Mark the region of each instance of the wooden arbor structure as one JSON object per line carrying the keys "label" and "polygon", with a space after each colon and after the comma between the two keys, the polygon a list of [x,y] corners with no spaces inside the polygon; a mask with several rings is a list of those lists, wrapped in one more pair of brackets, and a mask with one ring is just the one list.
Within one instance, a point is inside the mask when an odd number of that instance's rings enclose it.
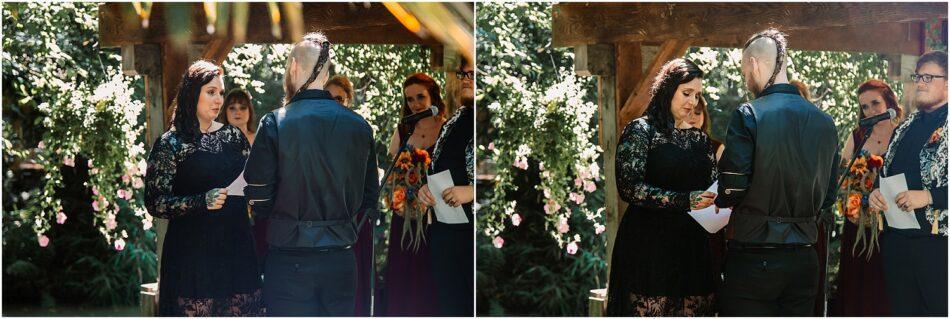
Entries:
{"label": "wooden arbor structure", "polygon": [[[453,74],[459,63],[458,55],[463,55],[473,62],[474,42],[473,38],[474,15],[472,3],[220,3],[213,2],[192,3],[108,3],[99,6],[99,34],[101,47],[121,47],[123,73],[127,75],[142,75],[145,81],[146,139],[148,145],[169,128],[176,87],[190,63],[200,58],[222,62],[235,45],[245,43],[292,43],[298,41],[305,32],[321,31],[335,44],[369,44],[422,45],[430,49],[430,68],[445,72],[446,99],[452,101],[451,88],[457,87],[458,81]],[[142,299],[143,315],[154,314],[157,284],[143,285]],[[160,257],[167,221],[157,219],[158,251]]]}
{"label": "wooden arbor structure", "polygon": [[[909,74],[913,72],[917,57],[926,50],[926,28],[929,23],[941,23],[943,30],[940,41],[946,43],[947,3],[928,3],[615,3],[566,3],[553,6],[552,36],[554,46],[575,48],[575,72],[582,76],[598,76],[599,138],[604,151],[604,165],[606,177],[605,201],[608,237],[607,244],[609,262],[620,219],[627,205],[619,199],[616,182],[615,153],[620,133],[627,123],[643,114],[649,101],[650,80],[666,61],[684,55],[690,46],[739,48],[753,33],[772,26],[786,33],[791,50],[874,52],[885,54],[891,65],[890,75],[910,87]],[[601,315],[605,303],[606,289],[592,290],[590,315]],[[902,105],[912,105],[906,93]]]}

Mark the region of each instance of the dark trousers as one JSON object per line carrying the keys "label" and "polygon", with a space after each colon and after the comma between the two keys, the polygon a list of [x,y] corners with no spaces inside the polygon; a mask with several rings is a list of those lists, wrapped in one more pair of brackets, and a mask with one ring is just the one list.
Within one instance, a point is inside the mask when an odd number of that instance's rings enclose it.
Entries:
{"label": "dark trousers", "polygon": [[722,316],[812,316],[818,287],[818,257],[813,247],[787,248],[736,248],[730,245],[726,257],[724,269],[724,279],[720,302]]}
{"label": "dark trousers", "polygon": [[930,236],[920,237],[910,237],[890,231],[884,231],[879,241],[881,246],[882,262],[886,292],[889,299],[893,316],[929,316],[948,317],[948,260],[947,249],[948,241],[947,237]]}
{"label": "dark trousers", "polygon": [[471,228],[461,228],[450,225],[436,223],[430,226],[430,234],[431,240],[429,241],[433,275],[436,287],[437,300],[441,316],[454,317],[473,317],[474,307],[473,299],[474,275],[474,268],[473,264],[474,258],[474,235]]}
{"label": "dark trousers", "polygon": [[288,251],[272,249],[267,254],[264,269],[264,299],[268,316],[352,316],[354,312],[357,280],[355,255],[352,249],[329,251]]}

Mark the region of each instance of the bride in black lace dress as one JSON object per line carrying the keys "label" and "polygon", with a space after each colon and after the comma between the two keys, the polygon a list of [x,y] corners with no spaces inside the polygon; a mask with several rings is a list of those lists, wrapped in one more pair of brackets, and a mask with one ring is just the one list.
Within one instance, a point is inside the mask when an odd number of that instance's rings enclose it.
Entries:
{"label": "bride in black lace dress", "polygon": [[243,169],[249,150],[249,144],[240,129],[212,121],[222,108],[224,87],[221,68],[209,62],[199,61],[190,66],[179,85],[173,127],[158,139],[150,152],[147,163],[145,198],[147,210],[153,216],[169,220],[161,257],[161,271],[159,279],[159,316],[261,316],[261,281],[244,196],[227,196],[226,187],[237,178]]}
{"label": "bride in black lace dress", "polygon": [[687,119],[698,103],[702,92],[701,80],[703,73],[696,65],[686,59],[675,59],[663,66],[653,83],[653,95],[645,117],[634,120],[626,126],[619,142],[616,160],[618,190],[622,199],[630,204],[622,218],[613,250],[609,283],[607,314],[611,316],[709,316],[714,314],[713,300],[714,282],[708,233],[686,213],[690,210],[711,206],[715,194],[704,191],[718,178],[715,163],[715,150],[710,146],[709,138],[701,129],[690,126]]}

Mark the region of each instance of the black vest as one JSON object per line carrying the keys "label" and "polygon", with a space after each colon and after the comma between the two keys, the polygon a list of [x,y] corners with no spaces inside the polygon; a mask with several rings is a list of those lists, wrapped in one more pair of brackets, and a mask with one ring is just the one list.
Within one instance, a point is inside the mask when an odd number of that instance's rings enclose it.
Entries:
{"label": "black vest", "polygon": [[736,241],[750,243],[813,244],[817,239],[817,217],[823,208],[833,201],[831,188],[835,186],[838,146],[836,128],[832,118],[802,97],[794,86],[786,84],[776,84],[768,88],[756,99],[739,107],[745,116],[753,116],[755,125],[752,131],[754,146],[752,157],[752,176],[746,195],[734,208],[729,224],[729,238]]}

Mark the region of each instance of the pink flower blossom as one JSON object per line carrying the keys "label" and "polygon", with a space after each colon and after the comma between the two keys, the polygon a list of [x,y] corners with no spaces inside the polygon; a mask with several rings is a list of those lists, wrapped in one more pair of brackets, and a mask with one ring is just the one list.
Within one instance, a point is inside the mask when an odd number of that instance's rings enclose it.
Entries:
{"label": "pink flower blossom", "polygon": [[117,190],[117,197],[124,199],[126,198],[126,191],[122,189],[118,189],[120,190]]}
{"label": "pink flower blossom", "polygon": [[602,233],[606,230],[605,226],[598,223],[598,224],[595,225],[595,234],[599,234],[598,235]]}
{"label": "pink flower blossom", "polygon": [[97,187],[93,185],[92,192],[95,196],[99,196],[100,194]]}
{"label": "pink flower blossom", "polygon": [[105,222],[106,229],[108,230],[112,230],[116,228],[117,227],[117,223],[114,215],[109,215],[109,216]]}
{"label": "pink flower blossom", "polygon": [[49,243],[50,240],[49,239],[46,235],[39,235],[38,238],[38,242],[41,248],[42,247],[47,247]]}
{"label": "pink flower blossom", "polygon": [[585,195],[582,193],[572,193],[574,192],[570,193],[569,198],[571,201],[575,202],[575,204],[579,205],[583,203],[585,199]]}
{"label": "pink flower blossom", "polygon": [[522,220],[521,216],[518,214],[516,213],[511,216],[511,221],[514,226],[519,226]]}
{"label": "pink flower blossom", "polygon": [[75,162],[73,157],[72,156],[68,156],[63,159],[63,164],[70,167],[74,167],[75,166]]}
{"label": "pink flower blossom", "polygon": [[544,206],[544,209],[547,214],[553,214],[558,211],[560,210],[561,206],[556,202],[552,200],[548,201]]}
{"label": "pink flower blossom", "polygon": [[147,230],[151,228],[152,228],[153,225],[151,220],[147,218],[146,218],[144,219],[143,220],[143,230]]}
{"label": "pink flower blossom", "polygon": [[578,246],[576,242],[572,242],[568,244],[566,248],[568,254],[574,255],[577,251],[578,250]]}
{"label": "pink flower blossom", "polygon": [[558,232],[564,234],[562,233],[567,233],[570,229],[569,224],[568,226],[567,219],[565,218],[561,218],[560,222],[558,223],[557,228]]}
{"label": "pink flower blossom", "polygon": [[126,244],[124,240],[125,239],[119,238],[114,243],[114,247],[117,251],[121,251],[125,248]]}
{"label": "pink flower blossom", "polygon": [[596,186],[594,182],[592,181],[585,181],[584,186],[586,192],[593,192],[596,190]]}
{"label": "pink flower blossom", "polygon": [[545,169],[544,163],[542,162],[540,163],[539,164],[539,169],[542,171],[546,170]]}
{"label": "pink flower blossom", "polygon": [[580,178],[580,177],[576,177],[574,181],[575,183],[575,187],[581,187],[583,184],[583,179]]}
{"label": "pink flower blossom", "polygon": [[493,240],[493,244],[495,248],[502,248],[504,244],[504,240],[502,237],[498,236],[496,236]]}
{"label": "pink flower blossom", "polygon": [[548,189],[544,189],[543,192],[543,194],[545,198],[549,198],[551,197],[550,190]]}
{"label": "pink flower blossom", "polygon": [[487,150],[491,151],[494,150],[494,143],[492,142],[491,141],[488,145],[488,146]]}
{"label": "pink flower blossom", "polygon": [[37,146],[38,149],[45,149],[45,143],[42,141],[40,141]]}
{"label": "pink flower blossom", "polygon": [[100,211],[100,209],[99,204],[97,200],[96,200],[92,202],[92,207],[94,211]]}
{"label": "pink flower blossom", "polygon": [[514,166],[523,170],[527,170],[528,166],[527,159],[523,157],[517,157],[515,161]]}
{"label": "pink flower blossom", "polygon": [[62,212],[58,212],[56,216],[56,220],[58,224],[64,224],[67,219],[67,215],[66,214]]}
{"label": "pink flower blossom", "polygon": [[141,178],[136,177],[135,179],[134,177],[132,184],[133,188],[137,189],[141,189],[144,185],[144,183]]}
{"label": "pink flower blossom", "polygon": [[92,159],[90,159],[87,161],[87,165],[89,168],[93,168],[94,167]]}
{"label": "pink flower blossom", "polygon": [[126,174],[121,177],[123,183],[128,184],[130,182],[131,178]]}

